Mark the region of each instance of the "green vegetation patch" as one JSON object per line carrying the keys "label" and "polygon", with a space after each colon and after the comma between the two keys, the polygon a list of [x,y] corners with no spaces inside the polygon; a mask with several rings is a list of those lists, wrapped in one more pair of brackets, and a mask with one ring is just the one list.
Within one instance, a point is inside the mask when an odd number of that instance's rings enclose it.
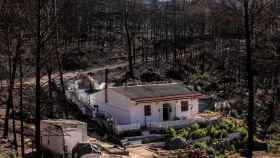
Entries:
{"label": "green vegetation patch", "polygon": [[195,123],[186,128],[181,129],[177,130],[171,128],[166,131],[167,136],[166,137],[167,145],[173,149],[178,148],[182,149],[184,145],[187,146],[192,146],[190,151],[195,150],[199,150],[204,151],[209,155],[216,157],[222,157],[227,154],[231,154],[237,152],[241,149],[245,147],[245,144],[247,140],[248,135],[247,134],[247,128],[244,122],[237,120],[233,118],[223,118],[213,123],[207,124],[203,124]]}

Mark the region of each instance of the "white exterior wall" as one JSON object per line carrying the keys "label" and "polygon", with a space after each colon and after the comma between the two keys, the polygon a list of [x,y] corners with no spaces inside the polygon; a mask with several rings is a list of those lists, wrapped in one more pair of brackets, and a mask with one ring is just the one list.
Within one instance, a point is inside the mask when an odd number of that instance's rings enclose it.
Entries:
{"label": "white exterior wall", "polygon": [[[186,100],[170,101],[163,102],[143,103],[135,105],[131,104],[130,112],[131,114],[131,123],[139,123],[143,126],[145,125],[149,126],[152,122],[159,122],[163,121],[163,104],[168,103],[169,103],[171,107],[170,120],[174,120],[176,117],[181,118],[190,118],[194,115],[198,113],[198,99],[184,99]],[[181,112],[181,101],[188,101],[189,103],[189,111],[183,112]],[[146,105],[150,105],[151,107],[151,116],[144,116],[144,106]]]}
{"label": "white exterior wall", "polygon": [[85,139],[85,135],[87,135],[87,132],[82,128],[77,128],[73,129],[65,129],[66,133],[65,131],[64,141],[65,139],[65,144],[67,147],[67,153],[72,153],[72,150],[75,145],[80,142],[87,142],[87,139]]}
{"label": "white exterior wall", "polygon": [[[160,105],[155,103],[149,103],[147,104],[139,104],[135,105],[131,104],[130,112],[131,114],[131,123],[140,123],[143,127],[145,124],[145,119],[148,126],[150,124],[148,123],[155,121],[159,121],[161,116],[159,113],[158,109],[160,108]],[[144,116],[144,106],[146,105],[150,105],[151,107],[151,116]]]}
{"label": "white exterior wall", "polygon": [[[180,118],[190,118],[196,114],[198,113],[199,109],[199,99],[187,99],[179,101],[177,105],[176,106],[176,116]],[[189,111],[182,112],[181,109],[181,101],[188,101],[189,103]]]}
{"label": "white exterior wall", "polygon": [[61,128],[57,129],[53,125],[43,122],[42,121],[41,129],[42,133],[41,140],[41,145],[45,148],[54,153],[60,155],[64,154],[64,146],[67,146],[67,153],[72,153],[72,150],[75,145],[80,142],[87,142],[88,140],[87,132],[87,128],[86,124],[82,125],[77,125],[77,127],[75,128],[66,128],[61,131]]}
{"label": "white exterior wall", "polygon": [[130,102],[128,98],[124,96],[117,93],[110,89],[108,89],[108,101],[109,102],[105,103],[105,91],[101,91],[91,96],[91,105],[97,104],[99,109],[99,110],[104,111],[110,113],[117,122],[119,124],[129,124],[131,123],[130,118]]}
{"label": "white exterior wall", "polygon": [[41,146],[56,154],[63,154],[64,152],[63,148],[64,146],[63,133],[60,129],[56,130],[55,130],[47,124],[43,122],[42,121],[41,128],[42,133],[41,138]]}
{"label": "white exterior wall", "polygon": [[[189,102],[189,111],[185,112],[181,112],[181,101],[185,100],[179,100],[160,102],[144,103],[140,103],[136,105],[135,102],[131,101],[126,97],[108,88],[108,103],[105,103],[105,96],[104,91],[101,91],[92,95],[91,96],[91,103],[92,107],[95,104],[99,105],[99,109],[106,112],[110,113],[117,122],[117,123],[121,125],[136,124],[141,124],[141,126],[148,125],[152,122],[159,122],[163,121],[163,104],[168,103],[171,105],[172,111],[170,114],[170,120],[174,120],[176,117],[181,118],[189,118],[198,113],[198,109],[199,99],[184,99]],[[151,105],[151,116],[144,116],[144,105]]]}

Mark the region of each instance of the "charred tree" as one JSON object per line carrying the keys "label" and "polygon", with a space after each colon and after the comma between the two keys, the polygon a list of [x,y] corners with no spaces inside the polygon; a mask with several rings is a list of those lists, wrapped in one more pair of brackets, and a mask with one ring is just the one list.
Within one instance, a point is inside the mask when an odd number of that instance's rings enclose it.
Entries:
{"label": "charred tree", "polygon": [[36,49],[37,49],[35,54],[36,68],[36,74],[35,72],[36,80],[36,97],[35,116],[35,143],[36,153],[36,157],[40,158],[41,156],[40,142],[41,134],[40,129],[41,123],[40,125],[41,117],[41,104],[40,100],[41,92],[40,80],[41,76],[41,41],[42,43],[41,34],[41,0],[38,0],[37,2],[37,6],[36,10],[37,14],[36,17],[37,23],[36,34],[37,32],[36,42]]}
{"label": "charred tree", "polygon": [[254,77],[252,65],[252,58],[251,39],[251,31],[249,13],[249,0],[244,0],[244,9],[245,13],[244,18],[245,35],[246,43],[247,65],[248,85],[249,96],[248,115],[247,121],[248,129],[248,140],[247,147],[248,151],[247,156],[248,158],[252,158],[253,154],[253,149],[254,141],[253,143],[254,128],[255,128],[254,125]]}

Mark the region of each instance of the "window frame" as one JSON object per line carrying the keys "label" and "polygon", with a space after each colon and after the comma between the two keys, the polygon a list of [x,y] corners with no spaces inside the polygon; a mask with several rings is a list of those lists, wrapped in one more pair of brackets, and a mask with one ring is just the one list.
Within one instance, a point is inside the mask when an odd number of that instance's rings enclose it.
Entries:
{"label": "window frame", "polygon": [[151,105],[144,105],[144,115],[145,117],[153,115],[152,114],[151,109]]}
{"label": "window frame", "polygon": [[[186,112],[190,110],[190,106],[189,101],[181,101],[181,112]],[[187,103],[187,105],[185,104],[183,103]]]}

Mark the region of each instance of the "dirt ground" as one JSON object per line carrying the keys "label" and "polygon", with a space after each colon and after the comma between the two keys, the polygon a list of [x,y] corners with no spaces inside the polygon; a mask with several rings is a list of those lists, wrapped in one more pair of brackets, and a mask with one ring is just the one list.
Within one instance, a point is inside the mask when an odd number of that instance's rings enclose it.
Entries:
{"label": "dirt ground", "polygon": [[[106,147],[108,149],[113,147],[116,145],[111,143],[98,140],[95,140],[95,143],[100,144],[98,145],[102,146],[102,158],[155,158],[159,157],[156,153],[150,150],[149,151],[149,146],[148,144],[135,147],[128,147],[127,150],[129,153],[130,154],[126,156],[122,155],[116,155],[110,154],[106,151]],[[95,138],[90,138],[93,139]]]}
{"label": "dirt ground", "polygon": [[128,156],[116,155],[108,154],[104,153],[102,156],[102,158],[157,158],[158,156],[154,153],[142,147],[135,147],[137,148],[132,148],[128,149],[129,153],[129,155]]}
{"label": "dirt ground", "polygon": [[[257,151],[259,152],[254,152],[253,155],[254,158],[280,158],[280,154],[276,154],[268,153],[264,151]],[[228,157],[231,158],[246,158],[244,157],[239,154],[235,154]]]}
{"label": "dirt ground", "polygon": [[128,149],[129,153],[129,157],[132,158],[154,158],[159,156],[157,155],[144,147],[136,147],[134,148],[130,148]]}

